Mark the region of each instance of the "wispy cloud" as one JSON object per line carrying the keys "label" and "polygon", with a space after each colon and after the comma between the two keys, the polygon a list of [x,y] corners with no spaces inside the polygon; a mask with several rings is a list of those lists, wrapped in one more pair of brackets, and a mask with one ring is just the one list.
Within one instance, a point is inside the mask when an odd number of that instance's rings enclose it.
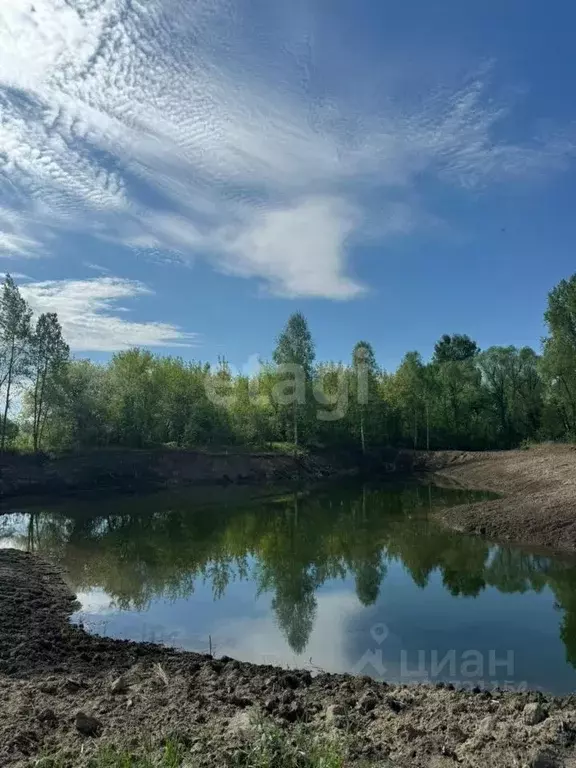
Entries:
{"label": "wispy cloud", "polygon": [[4,273],[5,278],[9,273],[13,279],[18,280],[34,280],[31,276],[24,273],[18,272],[12,272],[8,273]]}
{"label": "wispy cloud", "polygon": [[[27,233],[28,228],[24,219],[21,214],[13,210],[0,206],[0,258],[14,258],[18,257],[23,258],[34,257],[39,255],[40,243]],[[0,175],[0,190],[2,188]]]}
{"label": "wispy cloud", "polygon": [[90,270],[98,272],[102,274],[110,274],[111,270],[101,265],[94,263],[88,262],[84,262],[84,266]]}
{"label": "wispy cloud", "polygon": [[[572,143],[555,135],[521,143],[504,140],[501,127],[506,111],[488,101],[484,79],[475,78],[452,91],[439,91],[412,102],[381,99],[361,112],[349,102],[344,89],[314,93],[294,72],[293,42],[285,39],[274,56],[250,35],[225,0],[130,3],[125,0],[36,0],[29,5],[17,0],[3,0],[0,14],[0,193],[18,214],[10,225],[0,219],[0,252],[21,255],[36,251],[36,242],[55,229],[76,229],[141,250],[170,252],[185,260],[197,255],[211,260],[218,269],[262,280],[274,293],[347,299],[362,293],[362,286],[348,275],[347,243],[373,229],[375,219],[392,222],[381,229],[380,237],[408,232],[418,224],[417,210],[411,209],[409,192],[426,173],[442,183],[464,187],[530,177],[565,168],[573,151]],[[378,190],[376,210],[370,193]],[[38,221],[47,224],[39,235]]]}
{"label": "wispy cloud", "polygon": [[0,257],[29,257],[38,255],[37,250],[38,246],[37,242],[28,237],[17,235],[13,233],[0,231]]}
{"label": "wispy cloud", "polygon": [[129,348],[133,346],[191,346],[197,338],[196,334],[188,333],[173,325],[154,322],[132,322],[116,315],[120,312],[128,312],[126,308],[118,305],[118,300],[136,298],[152,292],[140,282],[111,277],[101,277],[85,280],[70,280],[34,282],[20,287],[21,292],[36,313],[57,311],[65,337],[73,350],[110,352]]}

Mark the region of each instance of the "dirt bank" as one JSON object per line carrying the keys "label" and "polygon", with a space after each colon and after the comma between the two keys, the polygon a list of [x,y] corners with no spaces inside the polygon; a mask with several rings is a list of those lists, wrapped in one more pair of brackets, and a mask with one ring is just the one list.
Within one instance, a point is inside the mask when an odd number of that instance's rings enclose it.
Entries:
{"label": "dirt bank", "polygon": [[335,479],[361,475],[372,476],[376,475],[409,474],[416,469],[414,452],[387,447],[368,457],[356,451],[292,453],[278,451],[260,452],[234,447],[217,451],[169,449],[165,448],[145,450],[110,448],[60,456],[8,454],[0,457],[0,497],[63,495],[80,491],[134,491],[172,487],[194,487],[201,488],[234,486],[291,487],[296,484],[309,486],[325,479]]}
{"label": "dirt bank", "polygon": [[57,457],[42,455],[6,455],[0,461],[0,499],[24,495],[58,495],[81,490],[140,490],[159,487],[229,485],[279,485],[296,482],[312,482],[323,478],[345,474],[346,468],[341,465],[335,466],[322,457],[304,455],[300,457],[278,452],[221,451],[217,452],[173,450],[166,449],[148,450],[107,449]]}
{"label": "dirt bank", "polygon": [[[401,687],[378,683],[366,678],[289,671],[165,649],[161,647],[94,637],[66,622],[74,601],[57,570],[33,555],[6,549],[0,555],[0,766],[87,766],[103,744],[119,744],[133,752],[150,751],[170,735],[185,745],[186,757],[179,766],[233,766],[236,754],[252,740],[255,719],[276,724],[288,737],[301,727],[345,743],[346,760],[338,765],[390,768],[435,768],[499,766],[521,768],[576,767],[576,696],[563,699],[505,692],[458,692],[445,687]],[[57,753],[57,763],[47,759]]]}
{"label": "dirt bank", "polygon": [[543,445],[524,450],[478,453],[442,452],[418,455],[418,461],[441,477],[468,487],[489,490],[502,494],[501,498],[443,510],[437,514],[448,525],[464,532],[481,534],[496,540],[509,540],[532,545],[576,551],[576,446],[562,445]]}

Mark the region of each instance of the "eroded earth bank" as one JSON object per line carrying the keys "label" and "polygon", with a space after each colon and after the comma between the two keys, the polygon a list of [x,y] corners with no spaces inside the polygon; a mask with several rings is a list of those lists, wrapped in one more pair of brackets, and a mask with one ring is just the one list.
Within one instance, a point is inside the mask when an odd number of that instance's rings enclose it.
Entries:
{"label": "eroded earth bank", "polygon": [[492,491],[501,494],[500,498],[442,510],[436,514],[445,523],[466,533],[480,534],[494,540],[507,541],[570,551],[576,551],[576,446],[544,444],[524,450],[479,453],[441,452],[420,455],[419,462],[443,478],[467,487]]}

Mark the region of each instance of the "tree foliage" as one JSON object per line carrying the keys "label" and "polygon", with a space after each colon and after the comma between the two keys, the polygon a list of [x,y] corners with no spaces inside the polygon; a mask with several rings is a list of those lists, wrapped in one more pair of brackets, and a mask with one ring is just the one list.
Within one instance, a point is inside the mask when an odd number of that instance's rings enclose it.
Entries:
{"label": "tree foliage", "polygon": [[139,448],[161,445],[185,447],[238,445],[261,448],[277,444],[368,452],[390,445],[424,449],[469,449],[510,448],[527,440],[576,439],[576,274],[551,290],[545,317],[548,329],[541,356],[528,347],[494,346],[482,351],[474,340],[465,334],[442,335],[427,362],[418,351],[407,352],[394,373],[382,370],[370,341],[357,341],[347,362],[316,361],[314,341],[306,319],[301,313],[292,314],[277,341],[271,361],[263,361],[251,375],[236,375],[223,358],[217,365],[156,355],[145,349],[129,349],[116,354],[104,365],[71,358],[56,314],[40,315],[32,328],[31,312],[11,277],[7,277],[0,294],[0,406],[2,410],[1,446],[6,446],[18,431],[8,417],[16,415],[15,401],[22,403],[18,413],[19,441],[32,448],[71,449],[111,445]]}
{"label": "tree foliage", "polygon": [[478,354],[479,350],[477,343],[465,335],[456,334],[452,335],[444,334],[439,341],[435,344],[434,353],[434,362],[440,363],[453,362],[461,362],[474,357]]}
{"label": "tree foliage", "polygon": [[550,335],[544,340],[544,351],[542,363],[542,373],[546,386],[546,399],[549,430],[557,436],[565,435],[576,440],[576,273],[568,280],[563,280],[550,292],[545,318]]}
{"label": "tree foliage", "polygon": [[273,360],[280,367],[279,376],[283,377],[287,374],[291,379],[289,395],[281,400],[291,400],[291,403],[285,402],[291,409],[292,415],[293,440],[296,447],[299,443],[300,429],[300,423],[302,415],[309,398],[315,352],[314,343],[306,319],[302,313],[298,312],[291,315],[285,328],[278,338],[276,347],[273,354]]}

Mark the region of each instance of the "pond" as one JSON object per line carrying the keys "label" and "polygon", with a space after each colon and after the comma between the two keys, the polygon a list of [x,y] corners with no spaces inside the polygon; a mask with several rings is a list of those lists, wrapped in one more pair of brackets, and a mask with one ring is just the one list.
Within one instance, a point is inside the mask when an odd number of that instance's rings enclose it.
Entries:
{"label": "pond", "polygon": [[0,518],[0,545],[35,550],[63,565],[81,606],[72,619],[89,630],[114,637],[153,641],[254,662],[360,674],[401,682],[443,681],[465,686],[535,688],[562,694],[576,689],[576,559],[493,544],[444,529],[431,519],[434,508],[481,498],[481,494],[430,485],[398,485],[337,487],[318,493],[252,500],[233,493],[218,503],[198,504],[181,492],[68,501],[59,505],[14,510]]}

